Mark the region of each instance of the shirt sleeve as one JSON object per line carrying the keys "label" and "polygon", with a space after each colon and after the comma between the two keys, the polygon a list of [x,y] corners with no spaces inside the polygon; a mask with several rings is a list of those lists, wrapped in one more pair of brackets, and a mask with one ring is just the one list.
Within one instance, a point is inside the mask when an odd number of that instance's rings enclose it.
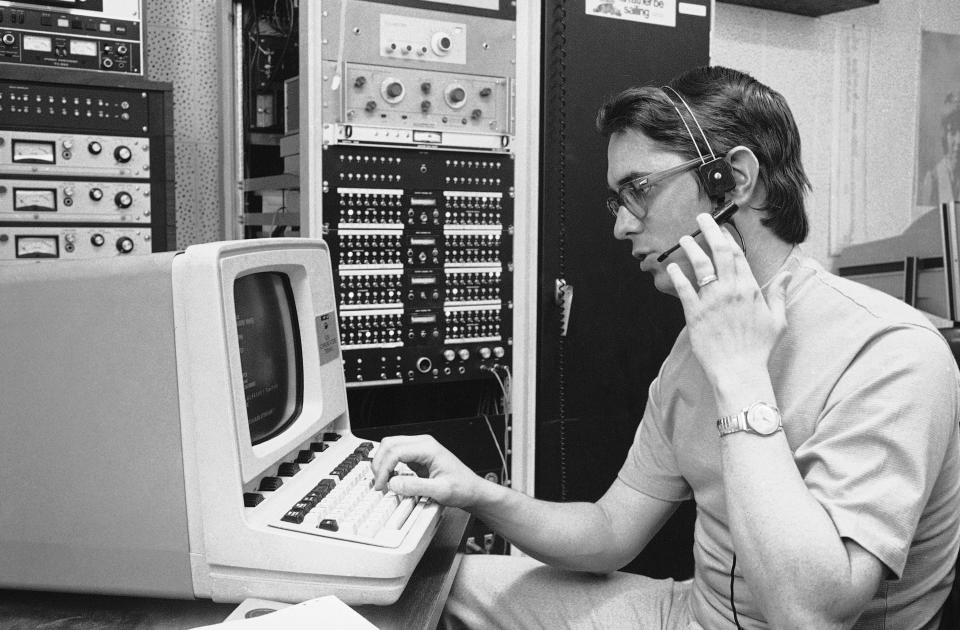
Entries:
{"label": "shirt sleeve", "polygon": [[849,365],[829,397],[813,434],[795,450],[795,458],[809,490],[830,515],[841,537],[852,539],[883,562],[898,578],[902,572],[921,515],[942,468],[948,443],[958,424],[958,377],[956,364],[943,339],[933,330],[908,326],[886,331],[872,339]]}
{"label": "shirt sleeve", "polygon": [[680,471],[674,452],[674,447],[666,436],[673,433],[663,423],[673,423],[674,418],[665,418],[661,412],[660,390],[659,385],[664,372],[661,367],[661,373],[650,385],[645,410],[633,442],[618,476],[620,480],[633,489],[658,499],[669,501],[683,501],[692,497],[692,490]]}

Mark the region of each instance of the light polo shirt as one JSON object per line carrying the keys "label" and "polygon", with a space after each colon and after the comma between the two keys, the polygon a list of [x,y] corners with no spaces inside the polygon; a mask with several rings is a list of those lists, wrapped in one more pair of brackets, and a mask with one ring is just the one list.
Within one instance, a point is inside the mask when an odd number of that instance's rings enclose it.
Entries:
{"label": "light polo shirt", "polygon": [[[955,361],[945,340],[918,311],[887,295],[829,273],[797,248],[785,264],[794,273],[786,292],[787,329],[772,352],[769,368],[777,403],[783,414],[784,432],[805,485],[826,510],[841,537],[852,539],[883,562],[890,571],[855,628],[927,628],[946,596],[960,542],[960,379]],[[716,404],[711,389],[695,356],[685,328],[649,389],[648,405],[619,478],[634,490],[669,502],[694,498],[698,507],[694,538],[695,571],[692,602],[693,613],[705,628],[734,627],[730,598],[730,572],[734,554],[723,492]],[[738,563],[734,578],[735,605],[742,628],[767,627]]]}

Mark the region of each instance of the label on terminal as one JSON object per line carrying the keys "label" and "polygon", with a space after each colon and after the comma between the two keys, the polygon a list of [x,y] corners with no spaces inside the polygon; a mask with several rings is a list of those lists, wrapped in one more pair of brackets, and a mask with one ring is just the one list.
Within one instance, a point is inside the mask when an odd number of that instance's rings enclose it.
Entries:
{"label": "label on terminal", "polygon": [[333,361],[339,360],[339,342],[335,325],[336,317],[335,312],[330,312],[319,315],[315,320],[317,337],[318,356],[320,365],[325,365]]}

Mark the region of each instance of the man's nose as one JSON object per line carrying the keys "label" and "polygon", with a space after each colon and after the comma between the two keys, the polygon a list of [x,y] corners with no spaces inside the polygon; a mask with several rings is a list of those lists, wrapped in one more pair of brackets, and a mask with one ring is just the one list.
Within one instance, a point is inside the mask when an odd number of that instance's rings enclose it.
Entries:
{"label": "man's nose", "polygon": [[631,213],[625,207],[620,206],[618,210],[617,216],[614,227],[614,236],[619,240],[624,240],[628,239],[631,233],[637,233],[642,231],[642,223]]}

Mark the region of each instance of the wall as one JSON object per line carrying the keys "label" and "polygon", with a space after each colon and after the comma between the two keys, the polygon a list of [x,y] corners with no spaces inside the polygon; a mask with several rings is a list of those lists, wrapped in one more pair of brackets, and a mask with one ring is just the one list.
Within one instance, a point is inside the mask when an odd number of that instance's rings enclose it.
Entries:
{"label": "wall", "polygon": [[[804,162],[814,187],[807,204],[813,226],[806,250],[829,268],[845,245],[896,235],[917,215],[913,202],[917,145],[917,114],[921,30],[960,34],[960,4],[954,0],[882,0],[878,5],[813,18],[717,2],[711,53],[712,62],[744,70],[783,93],[793,108],[802,135]],[[177,247],[224,238],[220,149],[221,119],[229,111],[220,96],[218,0],[146,0],[147,78],[174,83],[175,114]]]}
{"label": "wall", "polygon": [[191,244],[223,239],[223,222],[220,146],[221,117],[230,114],[220,95],[222,65],[219,54],[218,0],[144,0],[147,46],[147,79],[170,82],[174,84],[174,120],[177,247],[183,248]]}
{"label": "wall", "polygon": [[813,18],[717,2],[710,62],[745,70],[783,94],[791,105],[801,132],[804,163],[814,188],[807,205],[813,227],[805,250],[829,268],[837,262],[836,256],[845,245],[898,235],[918,214],[913,202],[917,147],[918,95],[922,29],[960,35],[960,4],[955,0],[881,0],[878,5]]}

